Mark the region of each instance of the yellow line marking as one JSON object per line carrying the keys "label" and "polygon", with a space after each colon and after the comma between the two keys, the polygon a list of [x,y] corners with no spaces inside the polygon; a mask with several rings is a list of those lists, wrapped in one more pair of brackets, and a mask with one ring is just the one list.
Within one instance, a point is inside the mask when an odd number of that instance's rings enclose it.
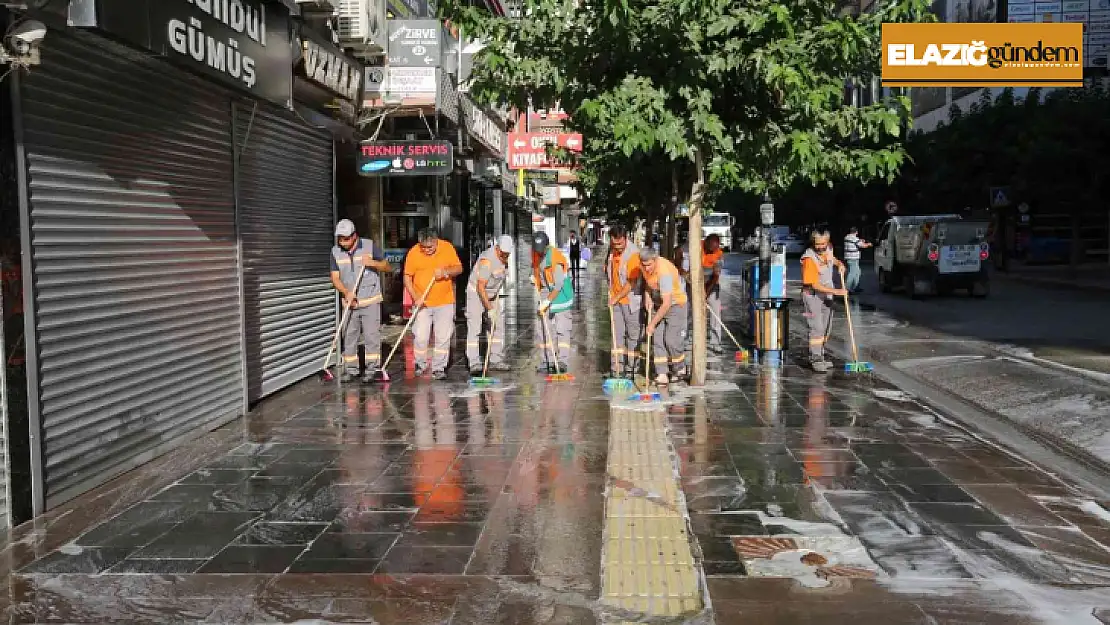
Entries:
{"label": "yellow line marking", "polygon": [[648,411],[613,407],[611,414],[607,471],[611,482],[607,492],[604,527],[602,600],[609,605],[649,616],[670,617],[699,612],[703,609],[699,571],[694,560],[674,466],[673,451],[667,438],[665,416],[662,409]]}

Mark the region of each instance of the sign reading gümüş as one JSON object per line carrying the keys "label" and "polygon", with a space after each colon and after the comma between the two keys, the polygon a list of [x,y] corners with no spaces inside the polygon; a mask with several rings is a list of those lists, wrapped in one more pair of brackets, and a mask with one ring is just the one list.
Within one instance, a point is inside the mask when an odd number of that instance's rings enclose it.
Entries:
{"label": "sign reading g\u00fcm\u00fc\u015f", "polygon": [[365,176],[426,176],[451,174],[453,167],[453,146],[449,141],[434,140],[432,141],[378,141],[361,143],[357,161],[359,174]]}
{"label": "sign reading g\u00fcm\u00fc\u015f", "polygon": [[288,107],[292,97],[292,54],[287,10],[278,5],[264,3],[260,0],[158,0],[147,4],[150,23],[150,49],[169,58],[187,63],[195,69],[216,79],[248,92],[257,97]]}

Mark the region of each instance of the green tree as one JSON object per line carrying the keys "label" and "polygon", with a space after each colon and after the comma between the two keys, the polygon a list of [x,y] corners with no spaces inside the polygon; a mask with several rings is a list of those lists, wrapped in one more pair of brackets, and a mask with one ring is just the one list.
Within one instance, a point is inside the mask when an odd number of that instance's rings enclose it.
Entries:
{"label": "green tree", "polygon": [[[528,0],[520,20],[498,18],[457,1],[443,5],[445,14],[487,44],[475,60],[471,93],[480,100],[512,104],[521,109],[558,103],[571,114],[571,125],[586,136],[584,159],[602,172],[585,178],[612,185],[614,172],[628,172],[630,185],[650,184],[651,173],[640,174],[628,164],[648,158],[682,166],[676,172],[690,208],[690,256],[700,256],[701,218],[707,184],[776,196],[800,180],[816,184],[845,179],[892,179],[903,161],[904,152],[897,140],[909,115],[909,100],[900,96],[860,109],[843,105],[846,77],[877,75],[882,22],[928,21],[929,0],[892,0],[861,16],[843,15],[833,0],[798,0],[793,2],[709,0]],[[702,384],[705,378],[705,293],[700,272],[691,272],[694,349],[692,384]],[[625,159],[624,166],[601,163],[606,159]]]}

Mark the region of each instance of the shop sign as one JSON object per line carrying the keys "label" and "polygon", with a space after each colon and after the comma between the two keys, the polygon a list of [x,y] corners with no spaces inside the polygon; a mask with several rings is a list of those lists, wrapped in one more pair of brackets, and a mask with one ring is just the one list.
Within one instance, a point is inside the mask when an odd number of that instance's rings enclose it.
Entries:
{"label": "shop sign", "polygon": [[255,0],[162,0],[143,2],[132,0],[95,0],[71,5],[68,22],[73,26],[95,28],[180,63],[198,72],[286,108],[291,107],[293,51],[291,47],[289,11],[282,6]]}
{"label": "shop sign", "polygon": [[488,150],[499,157],[503,154],[502,147],[504,132],[488,115],[467,97],[462,97],[461,103],[468,133],[479,140]]}
{"label": "shop sign", "polygon": [[338,95],[349,102],[356,105],[361,104],[363,79],[364,74],[361,64],[345,55],[332,45],[317,41],[305,29],[301,34],[306,37],[303,42],[303,59],[302,70],[308,80]]}
{"label": "shop sign", "polygon": [[439,67],[441,59],[441,36],[442,26],[438,20],[388,20],[388,65],[392,67]]}
{"label": "shop sign", "polygon": [[558,205],[560,202],[561,189],[559,185],[545,185],[542,189],[542,193],[543,203],[546,205]]}
{"label": "shop sign", "polygon": [[583,138],[581,134],[575,133],[551,133],[535,132],[533,133],[512,133],[508,135],[508,144],[507,161],[511,169],[551,168],[566,167],[566,165],[548,157],[546,148],[550,145],[566,149],[572,152],[582,152]]}
{"label": "shop sign", "polygon": [[358,174],[365,176],[429,176],[450,174],[453,169],[453,146],[449,141],[436,140],[432,141],[384,141],[362,142],[358,158]]}
{"label": "shop sign", "polygon": [[388,67],[386,91],[389,95],[403,97],[414,95],[434,95],[437,90],[437,82],[436,71],[435,67],[425,68]]}

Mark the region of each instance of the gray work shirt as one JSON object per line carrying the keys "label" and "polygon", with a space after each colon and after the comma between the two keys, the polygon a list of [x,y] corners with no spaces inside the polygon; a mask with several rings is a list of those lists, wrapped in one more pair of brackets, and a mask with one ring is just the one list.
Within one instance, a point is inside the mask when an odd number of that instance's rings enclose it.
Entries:
{"label": "gray work shirt", "polygon": [[[337,245],[332,247],[331,261],[330,265],[333,272],[339,272],[342,284],[349,289],[353,288],[359,272],[363,267],[364,257],[368,256],[373,260],[379,261],[384,260],[384,252],[378,247],[373,245],[372,240],[361,238],[349,253]],[[370,269],[365,269],[365,273],[355,296],[362,305],[374,303],[382,301],[381,279],[377,271]]]}
{"label": "gray work shirt", "polygon": [[495,248],[491,247],[483,252],[478,259],[468,281],[467,289],[476,293],[478,280],[486,280],[485,290],[487,297],[491,299],[497,297],[507,276],[507,267],[501,261]]}

